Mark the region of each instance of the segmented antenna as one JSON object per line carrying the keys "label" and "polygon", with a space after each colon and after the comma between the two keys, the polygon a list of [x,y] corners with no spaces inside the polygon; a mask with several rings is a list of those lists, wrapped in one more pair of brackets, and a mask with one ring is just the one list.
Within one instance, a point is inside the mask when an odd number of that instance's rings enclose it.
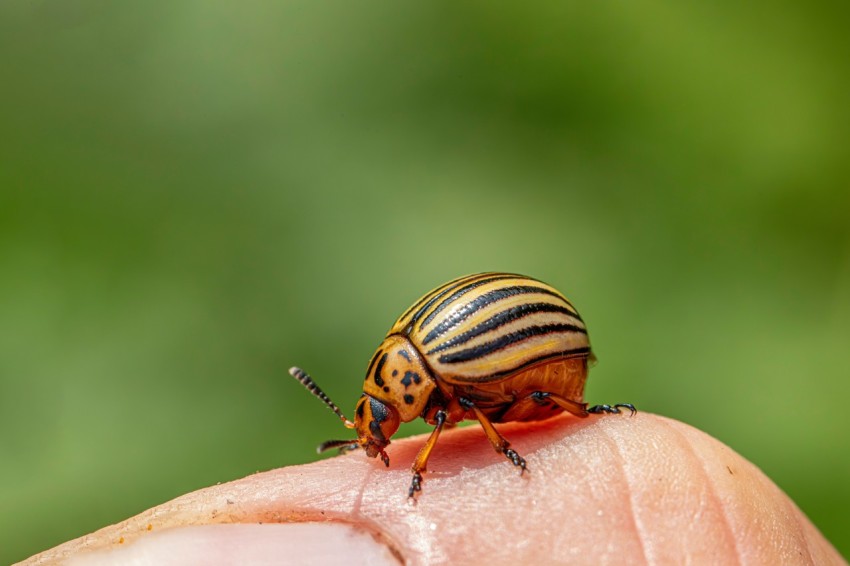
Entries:
{"label": "segmented antenna", "polygon": [[358,442],[351,440],[330,440],[322,443],[317,447],[317,453],[321,453],[338,447],[341,454],[359,448]]}
{"label": "segmented antenna", "polygon": [[354,423],[350,421],[342,414],[340,410],[318,386],[308,374],[298,367],[293,367],[289,369],[289,373],[308,389],[307,390],[326,404],[342,421],[345,427],[351,429],[355,427]]}

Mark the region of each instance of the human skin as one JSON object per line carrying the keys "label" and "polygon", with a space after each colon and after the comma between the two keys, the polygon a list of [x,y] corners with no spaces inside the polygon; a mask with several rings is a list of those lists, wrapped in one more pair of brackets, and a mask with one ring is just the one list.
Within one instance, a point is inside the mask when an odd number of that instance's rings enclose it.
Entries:
{"label": "human skin", "polygon": [[415,503],[408,501],[409,468],[425,437],[394,440],[388,449],[390,468],[358,451],[307,465],[277,469],[190,493],[128,519],[30,558],[21,564],[48,564],[69,560],[73,564],[170,564],[261,563],[372,564],[405,562],[409,564],[715,564],[847,564],[790,499],[755,466],[718,441],[683,423],[641,412],[635,416],[603,415],[580,419],[567,415],[536,423],[508,423],[498,428],[527,461],[529,473],[524,474],[494,451],[478,425],[443,432],[430,460],[422,491]]}

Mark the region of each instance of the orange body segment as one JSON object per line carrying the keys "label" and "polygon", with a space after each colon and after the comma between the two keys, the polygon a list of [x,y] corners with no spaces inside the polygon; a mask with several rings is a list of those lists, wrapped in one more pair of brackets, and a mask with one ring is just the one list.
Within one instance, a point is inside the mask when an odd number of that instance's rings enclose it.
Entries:
{"label": "orange body segment", "polygon": [[395,407],[402,422],[409,422],[421,416],[436,385],[417,350],[406,337],[391,334],[383,342],[373,357],[367,372],[363,389],[364,393]]}

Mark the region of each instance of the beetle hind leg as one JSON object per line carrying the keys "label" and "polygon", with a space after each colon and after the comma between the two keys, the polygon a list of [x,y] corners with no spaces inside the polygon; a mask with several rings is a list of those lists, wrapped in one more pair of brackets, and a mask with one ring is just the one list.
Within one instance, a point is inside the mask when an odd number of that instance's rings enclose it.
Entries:
{"label": "beetle hind leg", "polygon": [[574,415],[582,418],[587,417],[589,412],[587,408],[587,404],[574,401],[558,395],[547,392],[539,391],[535,391],[529,396],[538,403],[544,403],[548,400],[557,406]]}
{"label": "beetle hind leg", "polygon": [[521,475],[528,470],[526,460],[510,447],[510,443],[497,431],[492,423],[487,416],[468,399],[462,398],[459,401],[462,407],[467,410],[472,410],[483,429],[485,434],[495,450],[504,455],[516,466],[521,469]]}

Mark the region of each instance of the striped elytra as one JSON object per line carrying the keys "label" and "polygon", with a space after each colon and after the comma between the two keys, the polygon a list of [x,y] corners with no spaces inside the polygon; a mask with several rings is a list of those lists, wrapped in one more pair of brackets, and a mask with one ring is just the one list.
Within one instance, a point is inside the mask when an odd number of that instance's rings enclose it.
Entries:
{"label": "striped elytra", "polygon": [[432,291],[423,297],[394,324],[389,333],[408,336],[437,376],[451,383],[467,383],[486,382],[505,377],[546,360],[555,359],[589,357],[590,347],[586,327],[573,305],[557,290],[539,281],[519,275],[500,273],[484,273],[455,280]]}
{"label": "striped elytra", "polygon": [[307,374],[295,367],[289,372],[340,416],[346,427],[356,429],[357,439],[324,442],[319,449],[337,447],[344,451],[360,447],[371,457],[380,456],[387,466],[390,461],[385,449],[401,423],[421,417],[435,428],[412,465],[413,479],[407,495],[412,498],[421,489],[422,473],[443,427],[467,419],[479,420],[493,447],[524,472],[526,464],[491,423],[542,420],[566,411],[583,418],[590,413],[619,413],[620,407],[635,411],[631,404],[599,405],[589,408],[582,398],[591,352],[586,325],[572,303],[553,287],[529,277],[507,273],[482,273],[452,280],[425,294],[399,317],[369,362],[362,394],[355,409],[355,420],[349,422]]}

